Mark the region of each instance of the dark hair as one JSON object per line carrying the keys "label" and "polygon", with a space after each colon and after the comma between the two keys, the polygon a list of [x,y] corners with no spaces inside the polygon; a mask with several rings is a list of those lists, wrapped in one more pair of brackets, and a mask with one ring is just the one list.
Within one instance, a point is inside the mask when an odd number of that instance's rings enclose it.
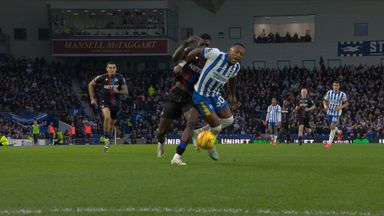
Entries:
{"label": "dark hair", "polygon": [[211,41],[212,40],[210,35],[206,33],[204,33],[200,35],[200,39],[201,38],[204,40],[210,40]]}
{"label": "dark hair", "polygon": [[245,50],[245,46],[241,43],[234,43],[233,42],[232,47],[236,46],[240,46],[244,48]]}
{"label": "dark hair", "polygon": [[108,61],[106,65],[107,66],[111,64],[113,64],[117,66],[117,63],[113,61]]}
{"label": "dark hair", "polygon": [[332,83],[336,83],[339,84],[341,83],[337,80],[336,80]]}

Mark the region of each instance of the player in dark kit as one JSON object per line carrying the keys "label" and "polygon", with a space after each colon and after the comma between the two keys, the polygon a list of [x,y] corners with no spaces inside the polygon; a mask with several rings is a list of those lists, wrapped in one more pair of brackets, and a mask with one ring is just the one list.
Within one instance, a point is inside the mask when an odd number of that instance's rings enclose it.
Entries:
{"label": "player in dark kit", "polygon": [[302,145],[302,139],[304,131],[304,129],[308,132],[306,133],[310,133],[312,132],[309,124],[310,120],[310,111],[311,111],[316,108],[316,107],[311,98],[307,96],[308,92],[306,88],[301,89],[301,95],[298,100],[298,104],[294,110],[297,114],[297,119],[299,123],[299,131],[298,133],[299,145]]}
{"label": "player in dark kit", "polygon": [[282,117],[281,118],[280,139],[281,141],[279,142],[283,142],[288,144],[290,141],[290,120],[291,108],[287,100],[283,100],[283,105],[281,108]]}
{"label": "player in dark kit", "polygon": [[177,146],[175,155],[171,161],[171,164],[180,165],[187,165],[181,161],[181,156],[185,150],[188,143],[191,139],[194,127],[198,120],[199,111],[195,107],[192,100],[193,87],[199,77],[202,68],[205,62],[202,57],[197,57],[190,62],[186,62],[182,60],[193,48],[188,47],[194,43],[197,43],[198,47],[210,47],[211,43],[211,37],[207,34],[202,34],[200,37],[196,36],[192,36],[189,38],[181,45],[177,48],[173,55],[173,61],[180,61],[178,65],[174,69],[176,77],[176,83],[171,89],[164,107],[157,132],[158,144],[157,155],[160,159],[164,154],[165,135],[173,120],[179,118],[180,116],[184,116],[186,123],[186,127],[183,131],[180,144]]}
{"label": "player in dark kit", "polygon": [[117,114],[119,110],[121,99],[121,94],[127,95],[128,91],[125,79],[121,74],[116,73],[117,69],[117,64],[113,62],[107,62],[106,69],[107,73],[98,76],[91,81],[88,86],[89,93],[91,104],[98,106],[95,96],[95,91],[94,93],[95,86],[99,86],[102,88],[101,93],[99,105],[102,110],[103,118],[103,125],[105,140],[104,152],[108,151],[110,147],[110,141],[109,139],[112,133],[113,128],[117,118]]}

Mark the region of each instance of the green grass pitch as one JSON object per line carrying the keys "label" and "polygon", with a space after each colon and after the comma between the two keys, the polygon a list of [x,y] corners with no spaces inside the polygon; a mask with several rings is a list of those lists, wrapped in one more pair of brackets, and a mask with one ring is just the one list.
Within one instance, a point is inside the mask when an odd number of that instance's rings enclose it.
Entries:
{"label": "green grass pitch", "polygon": [[5,215],[316,215],[384,215],[384,146],[380,145],[336,145],[326,150],[323,145],[276,145],[217,145],[221,157],[219,161],[212,161],[204,150],[198,154],[190,145],[182,158],[189,165],[182,167],[169,165],[175,150],[176,145],[166,145],[166,156],[161,159],[156,158],[156,145],[113,145],[109,153],[103,154],[103,146],[0,147],[0,216]]}

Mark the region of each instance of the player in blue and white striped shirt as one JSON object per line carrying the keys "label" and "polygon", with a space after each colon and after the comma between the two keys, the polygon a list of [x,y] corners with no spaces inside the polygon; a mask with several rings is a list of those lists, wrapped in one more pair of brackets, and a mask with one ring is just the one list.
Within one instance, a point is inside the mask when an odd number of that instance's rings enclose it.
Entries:
{"label": "player in blue and white striped shirt", "polygon": [[[199,54],[206,60],[205,64],[201,72],[199,79],[194,87],[194,92],[192,97],[195,105],[198,109],[200,113],[209,125],[195,131],[193,140],[195,144],[195,138],[199,132],[210,129],[215,135],[219,134],[222,129],[229,126],[233,123],[233,115],[227,101],[221,96],[220,92],[226,83],[228,83],[230,94],[228,98],[232,108],[236,108],[237,103],[236,94],[236,81],[235,77],[240,70],[240,61],[245,53],[245,47],[239,43],[235,43],[230,47],[226,53],[216,48],[198,48],[192,51],[186,56],[185,61],[189,61]],[[207,151],[213,160],[218,160],[218,155],[216,149],[214,148]]]}
{"label": "player in blue and white striped shirt", "polygon": [[330,148],[333,141],[336,133],[340,134],[343,132],[337,128],[337,124],[342,113],[342,109],[343,109],[349,105],[349,102],[347,101],[347,97],[345,93],[339,90],[340,88],[340,84],[338,81],[334,81],[333,84],[333,90],[329,90],[324,97],[323,105],[328,117],[328,122],[330,126],[330,134],[328,142],[325,146],[326,148]]}
{"label": "player in blue and white striped shirt", "polygon": [[268,124],[268,132],[271,138],[271,140],[270,144],[275,144],[277,139],[278,129],[280,127],[281,121],[281,109],[280,105],[277,104],[277,102],[276,98],[272,98],[272,104],[268,107],[267,112],[266,120]]}

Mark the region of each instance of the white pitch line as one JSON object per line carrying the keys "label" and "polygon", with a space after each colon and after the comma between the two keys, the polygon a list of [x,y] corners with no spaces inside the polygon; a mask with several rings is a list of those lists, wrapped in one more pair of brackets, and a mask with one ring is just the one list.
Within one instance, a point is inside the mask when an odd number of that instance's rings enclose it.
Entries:
{"label": "white pitch line", "polygon": [[[276,216],[280,215],[287,216],[303,215],[314,216],[372,216],[379,215],[370,211],[363,212],[355,211],[346,211],[342,210],[338,211],[316,210],[282,210],[260,209],[252,209],[230,208],[159,208],[147,207],[137,208],[133,207],[121,208],[113,208],[91,207],[86,208],[62,208],[40,209],[27,209],[5,210],[0,210],[0,215],[19,215],[42,214],[67,213],[75,213],[79,214],[84,213],[122,213],[126,212],[133,213],[140,213],[144,212],[155,213],[194,213],[198,214],[221,213],[232,214],[237,215],[241,214],[242,215],[269,215]],[[384,211],[379,214],[384,214]]]}

